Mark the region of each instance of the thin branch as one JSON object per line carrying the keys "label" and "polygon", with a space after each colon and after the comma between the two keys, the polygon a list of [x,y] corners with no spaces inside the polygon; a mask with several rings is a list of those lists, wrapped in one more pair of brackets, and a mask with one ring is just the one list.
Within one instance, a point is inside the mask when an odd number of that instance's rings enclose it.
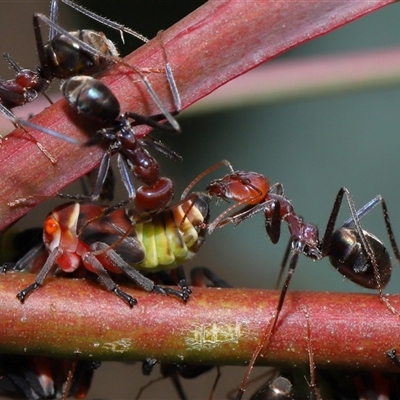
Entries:
{"label": "thin branch", "polygon": [[[22,354],[36,354],[68,357],[78,350],[83,358],[93,358],[101,360],[142,360],[150,356],[165,362],[219,364],[226,365],[244,365],[249,359],[260,337],[276,308],[279,293],[275,291],[240,289],[193,289],[193,294],[186,305],[176,299],[124,287],[126,291],[137,298],[138,303],[132,310],[120,299],[93,283],[82,280],[62,279],[48,279],[45,285],[35,292],[21,305],[14,295],[34,280],[31,274],[7,273],[0,281],[0,318],[1,322],[0,351]],[[304,305],[308,309],[315,361],[318,367],[344,368],[366,370],[397,370],[384,354],[391,348],[400,348],[400,341],[398,333],[399,322],[379,300],[377,295],[334,293],[311,293],[289,292],[270,346],[258,362],[265,365],[308,366],[307,324],[304,313]],[[390,301],[396,307],[400,307],[400,296],[391,296]]]}

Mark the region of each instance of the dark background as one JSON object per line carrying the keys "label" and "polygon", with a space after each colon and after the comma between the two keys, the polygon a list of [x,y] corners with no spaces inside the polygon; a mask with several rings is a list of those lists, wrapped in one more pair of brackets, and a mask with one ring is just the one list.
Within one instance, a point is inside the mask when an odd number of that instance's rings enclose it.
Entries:
{"label": "dark background", "polygon": [[[253,170],[263,173],[273,182],[281,182],[298,213],[324,230],[337,190],[345,185],[353,194],[356,205],[360,207],[380,192],[387,201],[395,232],[400,240],[400,191],[399,184],[400,114],[400,88],[394,87],[355,93],[272,104],[261,104],[228,111],[185,117],[185,111],[179,119],[183,133],[178,137],[159,136],[185,158],[183,164],[177,165],[168,160],[163,163],[163,168],[178,184],[177,194],[200,172],[223,158],[230,160],[235,168]],[[261,214],[235,229],[228,227],[213,234],[195,259],[188,264],[187,271],[194,265],[207,265],[235,286],[270,288],[274,286],[287,238],[287,229],[283,227],[282,242],[273,246],[266,237]],[[346,53],[400,45],[400,4],[395,4],[291,51],[280,57],[298,59],[310,56]],[[191,1],[114,1],[110,2],[80,1],[90,9],[135,29],[151,38],[161,29],[165,29],[202,3]],[[31,20],[33,11],[47,13],[48,1],[2,1],[0,5],[0,36],[2,40],[2,51],[7,51],[24,66],[35,67],[36,59]],[[314,264],[302,256],[290,290],[356,291],[361,289],[347,281],[330,266],[328,259]],[[123,367],[113,376],[112,370],[120,365],[110,363],[108,369],[104,366],[99,370],[90,398],[133,398],[142,381],[139,366]],[[214,379],[211,374],[202,379],[188,382],[187,391],[190,399],[201,399],[206,397]],[[90,22],[61,4],[61,26],[71,30],[89,26]],[[380,210],[376,210],[363,220],[363,226],[388,244]],[[224,368],[222,372],[224,381],[218,388],[216,398],[221,398],[228,389],[237,386],[242,373],[238,368]],[[165,382],[156,384],[153,389],[162,389],[158,394],[147,390],[141,398],[176,398],[174,392],[166,393],[171,385]],[[399,280],[398,263],[394,263],[393,278],[388,288],[388,292],[398,292]],[[126,52],[131,44],[138,44],[138,40],[127,40],[127,47],[120,45],[119,33],[115,35],[97,25]],[[350,215],[345,204],[338,220],[343,221]],[[12,78],[12,72],[2,67],[0,74],[3,78]],[[214,217],[222,209],[213,207]],[[107,9],[99,10],[102,5],[108,5]],[[38,213],[39,222],[44,217]]]}

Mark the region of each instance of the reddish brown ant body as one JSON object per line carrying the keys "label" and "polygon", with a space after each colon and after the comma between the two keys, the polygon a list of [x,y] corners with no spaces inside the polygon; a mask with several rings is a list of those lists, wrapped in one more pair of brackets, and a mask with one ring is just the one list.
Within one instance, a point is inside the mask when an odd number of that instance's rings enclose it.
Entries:
{"label": "reddish brown ant body", "polygon": [[[209,194],[219,199],[236,202],[219,216],[209,225],[209,234],[215,229],[231,222],[236,225],[259,212],[263,212],[265,217],[265,225],[268,236],[274,244],[279,242],[281,223],[286,221],[290,235],[290,241],[282,265],[282,271],[286,264],[291,248],[292,252],[288,272],[281,293],[275,314],[262,337],[259,345],[253,355],[238,393],[237,400],[241,398],[245,390],[251,369],[264,346],[267,346],[276,326],[284,301],[287,290],[296,267],[301,253],[313,260],[320,260],[325,257],[329,257],[332,265],[341,273],[362,287],[378,290],[380,298],[391,312],[399,316],[397,312],[383,295],[382,290],[391,278],[391,264],[389,254],[381,241],[373,235],[361,228],[360,219],[379,203],[382,207],[384,219],[389,238],[396,257],[400,261],[400,255],[391,226],[385,201],[381,196],[377,196],[357,212],[350,192],[345,188],[341,188],[336,196],[323,238],[321,240],[316,225],[304,222],[302,218],[296,214],[291,203],[285,195],[282,184],[278,183],[271,185],[266,177],[259,173],[248,171],[234,171],[229,162],[224,161],[216,165],[213,169],[225,164],[231,172],[221,179],[213,180],[207,188]],[[338,230],[334,230],[341,204],[345,195],[350,209],[351,218],[344,223]]]}

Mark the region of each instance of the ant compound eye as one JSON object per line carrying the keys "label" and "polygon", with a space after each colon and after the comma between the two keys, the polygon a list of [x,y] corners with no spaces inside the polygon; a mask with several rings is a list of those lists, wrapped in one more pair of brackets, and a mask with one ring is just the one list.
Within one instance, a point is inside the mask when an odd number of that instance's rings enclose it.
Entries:
{"label": "ant compound eye", "polygon": [[59,224],[51,217],[45,221],[44,228],[44,230],[46,234],[50,235],[54,234],[58,229],[59,231]]}

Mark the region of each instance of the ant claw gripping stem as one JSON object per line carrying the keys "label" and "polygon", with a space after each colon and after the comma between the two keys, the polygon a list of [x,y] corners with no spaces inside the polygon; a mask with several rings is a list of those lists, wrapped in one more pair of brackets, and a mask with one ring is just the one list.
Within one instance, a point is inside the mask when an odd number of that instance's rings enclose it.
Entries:
{"label": "ant claw gripping stem", "polygon": [[113,293],[125,301],[130,307],[131,308],[137,304],[137,300],[128,294],[121,290],[117,287],[116,286],[113,290]]}

